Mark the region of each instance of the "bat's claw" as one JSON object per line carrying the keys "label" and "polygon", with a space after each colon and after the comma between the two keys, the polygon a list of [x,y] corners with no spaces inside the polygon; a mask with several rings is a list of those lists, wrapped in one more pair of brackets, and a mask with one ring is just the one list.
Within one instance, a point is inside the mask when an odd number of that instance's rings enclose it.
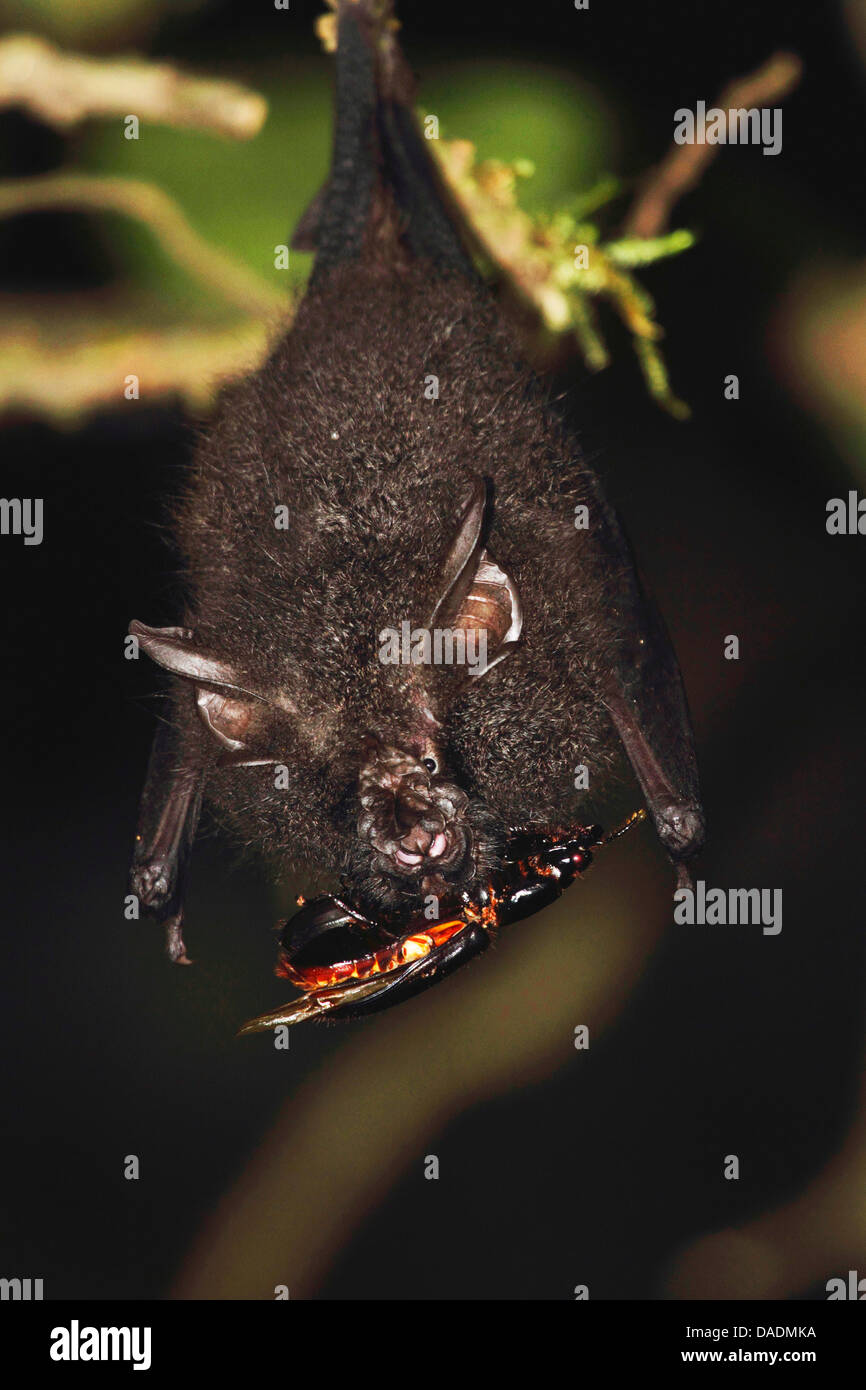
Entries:
{"label": "bat's claw", "polygon": [[139,899],[142,906],[153,912],[166,904],[174,888],[170,866],[164,858],[154,858],[133,866],[130,876],[130,889]]}
{"label": "bat's claw", "polygon": [[706,833],[705,819],[702,807],[696,802],[672,802],[653,809],[653,817],[659,838],[671,857],[678,861],[693,857],[703,846]]}

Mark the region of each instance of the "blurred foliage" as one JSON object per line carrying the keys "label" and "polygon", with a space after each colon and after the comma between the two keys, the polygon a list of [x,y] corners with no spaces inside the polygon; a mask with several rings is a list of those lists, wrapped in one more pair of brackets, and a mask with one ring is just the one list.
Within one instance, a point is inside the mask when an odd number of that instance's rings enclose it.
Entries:
{"label": "blurred foliage", "polygon": [[11,28],[24,28],[81,48],[97,51],[111,51],[119,44],[144,41],[152,36],[166,17],[190,14],[205,6],[208,0],[83,0],[17,0],[0,0],[0,25]]}
{"label": "blurred foliage", "polygon": [[[93,176],[77,205],[69,198],[70,175],[57,179],[58,205],[103,214],[94,231],[114,300],[105,296],[77,321],[78,303],[46,312],[45,303],[32,302],[32,329],[0,373],[0,407],[30,410],[63,424],[120,399],[120,383],[146,358],[150,393],[177,395],[192,409],[212,404],[219,387],[239,366],[226,334],[233,326],[247,345],[257,340],[263,355],[281,303],[288,309],[305,284],[312,257],[293,251],[286,262],[278,255],[327,172],[331,137],[331,90],[325,67],[282,57],[279,64],[256,64],[254,83],[267,100],[270,116],[257,138],[241,148],[214,142],[208,129],[190,129],[186,111],[176,107],[171,69],[132,67],[130,81],[154,74],[156,106],[131,140],[121,118],[84,124],[76,142],[76,168]],[[473,129],[478,142],[431,140],[473,228],[485,262],[507,278],[538,323],[527,341],[573,334],[590,370],[600,370],[610,361],[592,301],[603,296],[614,305],[632,333],[649,391],[678,417],[688,413],[669,388],[653,301],[629,271],[689,247],[690,234],[605,243],[597,223],[583,220],[619,193],[612,179],[580,198],[567,190],[592,179],[609,156],[609,123],[597,94],[538,65],[488,64],[439,71],[430,88],[435,103],[456,126]],[[112,80],[108,70],[46,49],[23,36],[9,44],[10,63],[31,61],[52,64],[75,93],[70,112],[88,113],[87,87],[92,82],[94,111]],[[208,84],[183,77],[187,88],[208,93],[211,130],[220,133],[214,99],[252,107],[256,95],[223,80]],[[241,279],[243,265],[258,278],[245,314],[225,291],[228,281]],[[202,269],[176,251],[180,239],[164,234],[169,221],[198,239]],[[2,215],[28,210],[25,180],[9,188]],[[527,200],[532,214],[517,203],[516,175],[541,169]],[[160,331],[198,348],[198,358],[168,342],[165,362],[157,360]],[[91,351],[89,339],[115,345],[121,370],[113,374],[104,350]],[[4,337],[20,334],[28,306],[21,304]],[[46,185],[34,180],[34,207],[48,207]],[[136,313],[150,301],[157,307],[149,322],[136,321]],[[258,121],[231,131],[240,137],[255,135]],[[521,153],[510,165],[500,156],[511,147]],[[225,274],[206,272],[222,256]],[[58,389],[52,391],[46,367],[57,373]],[[98,195],[98,178],[107,180],[105,200]],[[476,162],[475,150],[496,150]],[[8,87],[20,91],[20,72]],[[232,276],[228,257],[240,263]],[[542,200],[557,211],[540,212]]]}
{"label": "blurred foliage", "polygon": [[652,298],[630,273],[628,268],[647,265],[687,249],[695,242],[690,232],[680,231],[653,238],[632,237],[603,242],[600,226],[584,219],[619,195],[619,185],[609,177],[553,214],[532,217],[520,208],[516,191],[518,178],[531,178],[535,167],[526,160],[508,164],[498,159],[476,162],[474,146],[466,140],[430,142],[442,168],[482,249],[483,257],[504,273],[523,300],[534,308],[545,328],[552,334],[573,333],[589,368],[601,371],[611,361],[592,302],[604,296],[613,304],[631,332],[648,389],[655,399],[678,419],[688,416],[688,408],[672,394],[664,361],[657,344],[662,334]]}
{"label": "blurred foliage", "polygon": [[128,123],[202,129],[233,138],[249,139],[258,133],[267,115],[267,105],[259,95],[225,80],[196,77],[166,63],[151,62],[138,58],[101,59],[66,51],[46,39],[29,34],[19,34],[0,39],[0,111],[17,106],[37,120],[64,131],[89,118],[120,119]]}
{"label": "blurred foliage", "polygon": [[[276,270],[274,248],[289,241],[293,228],[326,176],[331,145],[331,94],[326,71],[289,57],[271,66],[257,65],[254,76],[256,89],[268,100],[268,120],[253,142],[227,145],[206,133],[148,126],[138,141],[124,139],[122,125],[95,125],[84,131],[77,149],[78,163],[92,173],[136,178],[156,185],[174,197],[201,235],[248,265],[285,294],[302,288],[310,271],[312,255],[292,251],[288,270]],[[151,238],[127,224],[113,228],[109,253],[119,273],[133,278],[138,285],[155,290],[186,312],[213,312],[213,296],[190,286],[187,275],[165,259]],[[248,72],[232,70],[226,73],[243,81]]]}
{"label": "blurred foliage", "polygon": [[[856,481],[866,489],[866,263],[859,259],[831,259],[826,254],[812,257],[798,267],[778,303],[769,326],[769,352],[778,373],[791,395],[822,421]],[[866,65],[866,0],[845,0],[843,11],[860,65]]]}
{"label": "blurred foliage", "polygon": [[800,272],[779,305],[770,327],[770,344],[773,357],[788,386],[811,411],[822,419],[861,487],[866,488],[866,263],[812,265]]}

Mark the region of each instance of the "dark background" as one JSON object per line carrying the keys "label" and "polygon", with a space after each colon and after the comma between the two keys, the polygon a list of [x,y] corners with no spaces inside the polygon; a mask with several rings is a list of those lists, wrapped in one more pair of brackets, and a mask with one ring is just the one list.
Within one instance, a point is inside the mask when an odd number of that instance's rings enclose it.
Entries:
{"label": "dark background", "polygon": [[[324,1298],[569,1298],[575,1282],[589,1282],[593,1298],[658,1298],[675,1252],[705,1232],[736,1225],[794,1198],[838,1151],[854,1116],[863,1049],[862,722],[863,538],[826,536],[825,502],[857,485],[823,429],[771,366],[767,320],[795,270],[819,254],[843,258],[863,251],[866,80],[835,4],[594,3],[580,16],[566,3],[471,5],[438,3],[402,6],[404,45],[423,82],[425,64],[454,56],[513,54],[578,70],[602,85],[622,117],[623,174],[638,174],[669,148],[674,108],[712,97],[782,47],[806,59],[805,80],[785,106],[783,154],[773,160],[750,148],[722,155],[673,219],[701,232],[697,249],[646,273],[663,322],[673,384],[695,411],[691,423],[674,423],[648,400],[625,333],[606,315],[615,364],[595,378],[571,363],[569,406],[624,516],[675,638],[692,704],[711,830],[700,872],[709,884],[783,887],[786,923],[778,939],[745,929],[669,930],[585,1067],[573,1063],[464,1110],[423,1148],[442,1157],[443,1181],[423,1182],[421,1153],[358,1224],[314,1291]],[[4,496],[45,496],[46,540],[39,548],[3,539],[4,918],[2,1275],[45,1277],[47,1297],[164,1297],[202,1220],[248,1160],[288,1094],[346,1044],[346,1030],[297,1030],[288,1055],[233,1040],[234,1026],[271,1003],[273,892],[256,866],[236,866],[220,841],[206,836],[197,847],[189,914],[194,971],[170,971],[155,927],[123,921],[125,874],[152,727],[153,675],[121,659],[128,620],[175,621],[179,588],[161,528],[194,434],[181,412],[147,409],[101,416],[77,433],[7,418],[0,435]],[[84,219],[48,216],[1,223],[2,289],[88,287],[108,274]],[[228,48],[273,59],[286,27],[269,6],[236,3],[166,20],[149,49],[198,67]],[[0,116],[0,164],[5,177],[54,168],[68,157],[64,138],[11,113]],[[293,4],[294,41],[326,69],[309,28],[316,6]],[[741,1181],[719,1181],[722,1154],[742,1155]],[[142,1155],[142,1181],[122,1180],[124,1154]],[[740,663],[721,660],[725,634],[741,636]],[[792,1295],[821,1297],[832,1267]],[[738,372],[742,399],[724,401],[722,379]]]}

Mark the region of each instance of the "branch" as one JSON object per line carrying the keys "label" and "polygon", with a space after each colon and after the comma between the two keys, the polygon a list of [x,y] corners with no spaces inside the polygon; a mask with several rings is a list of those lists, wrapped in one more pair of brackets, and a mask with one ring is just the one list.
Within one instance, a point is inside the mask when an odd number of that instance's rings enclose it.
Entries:
{"label": "branch", "polygon": [[188,76],[169,65],[137,60],[104,60],[65,53],[43,38],[18,34],[0,42],[0,110],[17,105],[48,124],[64,130],[88,117],[123,117],[134,113],[140,120],[180,128],[195,128],[238,139],[248,139],[259,133],[268,112],[265,98],[233,82]]}
{"label": "branch", "polygon": [[173,199],[160,188],[142,181],[67,173],[23,179],[0,184],[0,218],[21,213],[63,208],[79,211],[116,212],[135,218],[149,227],[167,254],[193,277],[247,313],[268,315],[278,308],[285,308],[285,298],[252,271],[209,243],[195,231]]}
{"label": "branch", "polygon": [[48,420],[60,427],[73,427],[94,412],[108,407],[136,409],[124,400],[125,377],[132,373],[140,378],[142,404],[179,400],[194,413],[206,413],[213,405],[221,386],[258,368],[268,349],[268,326],[261,320],[244,320],[214,328],[169,326],[142,329],[140,305],[110,305],[109,310],[95,308],[91,297],[78,308],[59,306],[56,299],[10,304],[0,299],[0,416],[19,412]]}
{"label": "branch", "polygon": [[[635,198],[622,229],[623,236],[642,238],[657,236],[667,228],[673,206],[680,197],[698,183],[709,163],[717,156],[720,145],[696,144],[674,145],[662,162],[648,171],[640,180]],[[725,88],[717,104],[721,109],[761,107],[780,101],[796,87],[802,74],[802,61],[793,54],[781,52],[773,56],[756,72],[735,81]]]}

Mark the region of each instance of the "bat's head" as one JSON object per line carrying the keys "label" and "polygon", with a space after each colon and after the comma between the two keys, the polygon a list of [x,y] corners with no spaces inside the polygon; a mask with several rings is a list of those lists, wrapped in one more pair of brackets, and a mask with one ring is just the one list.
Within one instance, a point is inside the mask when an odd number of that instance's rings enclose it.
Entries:
{"label": "bat's head", "polygon": [[289,860],[303,856],[353,880],[357,897],[371,908],[405,909],[431,894],[439,898],[467,887],[492,865],[497,834],[480,787],[468,785],[459,762],[448,747],[447,722],[455,701],[515,649],[523,621],[516,587],[485,547],[489,525],[489,488],[478,478],[457,512],[445,549],[435,565],[434,598],[419,626],[409,621],[365,635],[368,655],[361,677],[346,679],[354,657],[344,655],[346,623],[319,619],[319,632],[337,634],[330,646],[320,642],[306,672],[306,692],[296,673],[270,678],[268,668],[255,675],[251,659],[237,661],[229,640],[212,642],[188,628],[153,629],[134,622],[130,630],[150,657],[183,679],[194,700],[185,703],[210,754],[213,789],[247,839]]}

